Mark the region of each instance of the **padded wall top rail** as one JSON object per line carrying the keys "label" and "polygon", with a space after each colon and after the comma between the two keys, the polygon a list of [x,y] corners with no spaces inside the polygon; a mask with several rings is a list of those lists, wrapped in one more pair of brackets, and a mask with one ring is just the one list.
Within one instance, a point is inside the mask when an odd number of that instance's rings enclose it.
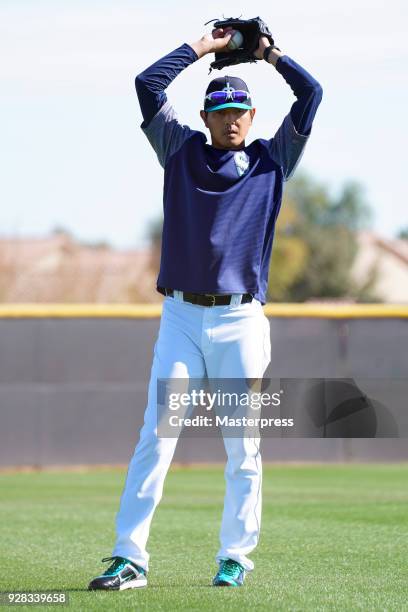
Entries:
{"label": "padded wall top rail", "polygon": [[[151,304],[36,304],[23,303],[19,304],[0,304],[0,318],[14,318],[18,319],[27,318],[155,318],[160,317],[162,309],[162,303]],[[277,304],[269,303],[264,306],[265,316],[273,317],[347,319],[356,318],[408,318],[408,304],[351,304],[283,303]]]}

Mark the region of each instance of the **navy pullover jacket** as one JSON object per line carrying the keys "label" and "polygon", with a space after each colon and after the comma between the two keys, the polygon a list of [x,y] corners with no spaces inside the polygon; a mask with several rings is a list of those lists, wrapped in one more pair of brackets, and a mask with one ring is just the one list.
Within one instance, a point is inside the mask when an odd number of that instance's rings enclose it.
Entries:
{"label": "navy pullover jacket", "polygon": [[136,77],[136,88],[143,116],[141,127],[155,151],[164,170],[163,225],[161,260],[157,286],[189,292],[214,294],[251,293],[264,305],[266,301],[269,268],[275,224],[281,205],[284,182],[291,177],[303,153],[317,108],[322,98],[322,87],[311,75],[286,54],[277,60],[276,69],[291,87],[296,99],[273,138],[257,139],[239,151],[218,149],[207,143],[206,134],[181,124],[165,93],[165,89],[180,72],[199,58],[189,44],[183,44],[148,68]]}

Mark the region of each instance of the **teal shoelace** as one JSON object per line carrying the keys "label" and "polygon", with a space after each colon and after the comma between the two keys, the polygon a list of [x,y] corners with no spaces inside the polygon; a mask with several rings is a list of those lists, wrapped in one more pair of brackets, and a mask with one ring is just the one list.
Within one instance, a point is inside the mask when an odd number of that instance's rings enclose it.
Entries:
{"label": "teal shoelace", "polygon": [[241,565],[237,562],[233,560],[225,560],[227,561],[223,561],[220,570],[220,572],[232,577],[237,577],[242,569]]}
{"label": "teal shoelace", "polygon": [[114,575],[120,572],[125,566],[128,562],[126,559],[120,558],[115,558],[110,557],[102,559],[102,562],[110,561],[110,560],[114,559],[113,563],[110,566],[104,573],[103,575],[109,576],[110,575]]}

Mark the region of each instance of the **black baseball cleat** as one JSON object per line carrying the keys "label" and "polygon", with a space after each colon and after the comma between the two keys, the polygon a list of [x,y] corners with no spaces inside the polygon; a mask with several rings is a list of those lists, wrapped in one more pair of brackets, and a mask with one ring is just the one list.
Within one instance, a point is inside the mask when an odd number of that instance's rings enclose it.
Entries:
{"label": "black baseball cleat", "polygon": [[132,562],[125,558],[116,556],[102,559],[102,562],[113,560],[113,562],[107,570],[101,575],[93,579],[88,586],[88,590],[123,590],[143,587],[147,586],[147,580],[145,570]]}

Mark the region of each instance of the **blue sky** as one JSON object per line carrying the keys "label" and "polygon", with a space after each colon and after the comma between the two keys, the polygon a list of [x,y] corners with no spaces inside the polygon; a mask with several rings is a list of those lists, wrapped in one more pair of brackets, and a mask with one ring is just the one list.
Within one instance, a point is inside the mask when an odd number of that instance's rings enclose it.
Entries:
{"label": "blue sky", "polygon": [[[147,224],[162,214],[162,171],[140,128],[141,116],[134,88],[134,76],[161,56],[185,42],[195,41],[209,28],[202,25],[210,19],[224,15],[261,16],[268,24],[279,47],[322,82],[324,97],[300,166],[336,193],[346,179],[358,180],[364,187],[366,199],[374,211],[373,228],[382,235],[391,236],[402,226],[408,226],[406,164],[408,81],[407,3],[400,0],[363,0],[332,3],[321,0],[284,3],[258,2],[248,10],[248,3],[227,0],[221,5],[211,0],[202,6],[181,0],[171,4],[162,1],[14,0],[0,0],[0,184],[0,235],[42,236],[56,226],[63,226],[85,241],[107,240],[121,248],[141,247],[146,241]],[[230,68],[229,72],[244,77],[252,91],[257,112],[250,139],[272,137],[294,100],[291,89],[273,67],[260,63]],[[182,122],[205,132],[198,115],[206,85],[215,75],[207,75],[211,57],[205,57],[180,74],[168,89],[168,96]]]}

